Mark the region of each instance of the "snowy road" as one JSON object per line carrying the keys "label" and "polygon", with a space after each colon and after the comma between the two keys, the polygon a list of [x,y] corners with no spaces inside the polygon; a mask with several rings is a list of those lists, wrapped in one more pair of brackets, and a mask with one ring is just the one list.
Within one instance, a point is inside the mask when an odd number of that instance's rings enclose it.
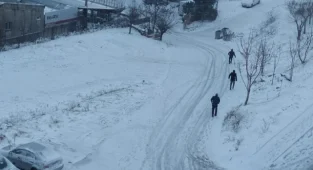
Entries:
{"label": "snowy road", "polygon": [[178,41],[194,45],[198,49],[206,53],[207,56],[206,67],[196,81],[187,89],[182,97],[168,110],[166,110],[166,115],[154,130],[150,138],[147,153],[148,157],[146,159],[141,169],[169,170],[176,169],[184,169],[189,170],[194,169],[198,170],[205,169],[221,169],[208,159],[210,158],[201,157],[196,148],[198,135],[203,132],[203,130],[209,122],[210,116],[210,109],[209,99],[213,94],[218,93],[222,96],[227,86],[226,79],[228,72],[228,67],[225,59],[217,54],[226,53],[206,44],[205,44],[182,35],[174,34]]}
{"label": "snowy road", "polygon": [[[210,99],[214,94],[219,93],[223,102],[223,94],[228,87],[227,78],[229,71],[226,54],[228,49],[219,49],[214,45],[196,40],[193,36],[188,36],[178,33],[174,33],[168,36],[168,43],[173,45],[172,49],[179,48],[195,49],[199,53],[194,56],[187,56],[191,60],[186,63],[180,59],[180,53],[172,53],[167,62],[167,69],[159,86],[159,88],[149,102],[136,111],[139,114],[133,118],[131,123],[128,122],[120,123],[124,125],[116,131],[112,131],[110,136],[104,135],[105,139],[94,146],[94,151],[83,160],[75,164],[75,169],[83,170],[98,167],[103,167],[114,170],[124,169],[159,170],[168,170],[183,169],[190,170],[213,169],[222,169],[201,152],[198,147],[198,143],[200,135],[211,121],[211,110]],[[155,117],[147,118],[147,114],[151,116],[156,115]],[[196,70],[197,74],[190,74]]]}
{"label": "snowy road", "polygon": [[[1,81],[8,82],[1,90],[4,92],[11,88],[16,90],[1,97],[4,102],[2,109],[8,112],[15,112],[24,116],[19,122],[14,124],[17,130],[8,126],[5,130],[5,135],[10,137],[17,133],[21,133],[16,142],[21,143],[32,140],[37,140],[49,144],[62,155],[66,163],[65,170],[107,169],[114,170],[160,170],[183,169],[189,170],[214,169],[221,169],[219,165],[215,165],[202,149],[199,142],[203,133],[212,122],[210,98],[218,92],[223,103],[228,101],[222,97],[228,86],[227,77],[229,70],[226,53],[229,49],[217,42],[210,42],[208,37],[179,33],[173,33],[166,36],[165,42],[152,41],[143,37],[134,35],[125,35],[122,30],[112,30],[86,35],[69,37],[65,43],[62,39],[39,45],[26,47],[18,51],[13,51],[9,53],[2,53],[2,63],[13,63],[5,65],[5,69],[0,70],[3,76]],[[29,90],[22,92],[20,86],[13,77],[23,78],[24,88]],[[37,79],[27,79],[29,75],[36,75]],[[13,121],[4,117],[2,121],[7,122]],[[124,41],[125,37],[131,39],[131,43]],[[48,53],[47,57],[41,57],[41,53]],[[54,47],[54,53],[47,52]],[[13,106],[18,101],[18,108]],[[28,128],[26,132],[19,130]],[[144,47],[138,49],[138,44]]]}

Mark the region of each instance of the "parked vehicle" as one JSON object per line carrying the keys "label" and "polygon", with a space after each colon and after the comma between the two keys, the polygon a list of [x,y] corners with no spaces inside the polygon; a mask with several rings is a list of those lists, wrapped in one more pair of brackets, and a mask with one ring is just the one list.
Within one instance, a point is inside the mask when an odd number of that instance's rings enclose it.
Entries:
{"label": "parked vehicle", "polygon": [[29,143],[23,144],[16,147],[9,146],[5,147],[1,150],[2,155],[6,157],[8,159],[18,168],[25,170],[59,170],[63,169],[63,160],[59,154],[58,154],[52,149],[46,146],[36,142],[31,142]]}
{"label": "parked vehicle", "polygon": [[250,8],[260,3],[260,0],[242,0],[241,5],[242,3],[242,7],[249,8]]}
{"label": "parked vehicle", "polygon": [[0,170],[20,170],[14,166],[8,159],[1,155],[0,156]]}

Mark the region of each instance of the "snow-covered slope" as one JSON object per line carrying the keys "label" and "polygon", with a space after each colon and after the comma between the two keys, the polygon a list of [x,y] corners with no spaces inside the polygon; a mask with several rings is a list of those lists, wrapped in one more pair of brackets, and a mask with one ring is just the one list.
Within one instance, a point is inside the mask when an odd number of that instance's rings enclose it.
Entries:
{"label": "snow-covered slope", "polygon": [[[4,146],[11,142],[18,144],[27,141],[38,140],[52,146],[63,156],[66,163],[65,170],[124,170],[197,170],[218,169],[241,170],[283,169],[304,170],[312,167],[312,102],[312,61],[303,66],[299,65],[296,69],[293,84],[278,76],[271,86],[271,63],[267,67],[263,81],[257,83],[252,92],[249,105],[236,108],[243,103],[245,96],[245,87],[239,75],[234,91],[229,91],[228,73],[233,70],[238,71],[236,63],[242,62],[236,41],[226,42],[214,39],[214,31],[226,27],[237,33],[242,33],[246,35],[251,27],[257,28],[267,17],[267,12],[272,11],[278,17],[273,24],[280,30],[270,40],[283,45],[286,50],[290,38],[295,38],[295,28],[286,11],[283,0],[262,0],[261,4],[250,9],[242,8],[239,1],[221,0],[219,4],[219,18],[211,23],[192,24],[193,29],[184,31],[180,25],[164,37],[164,42],[155,41],[136,34],[128,35],[126,29],[103,30],[98,32],[61,38],[54,41],[0,53],[1,107],[1,123],[0,146]],[[235,133],[223,124],[225,115],[233,109],[244,116]],[[212,119],[210,99],[217,92],[221,98],[217,117]],[[289,56],[284,50],[281,55],[281,60],[277,73],[284,73],[288,70]],[[229,65],[227,54],[232,47],[238,54],[234,64]]]}
{"label": "snow-covered slope", "polygon": [[[282,0],[262,0],[261,4],[251,9],[240,8],[240,1],[225,1],[219,2],[220,12],[218,19],[212,23],[202,24],[195,24],[190,26],[192,32],[184,32],[204,42],[214,38],[214,31],[222,28],[227,27],[236,33],[248,34],[251,28],[258,29],[261,23],[267,19],[267,13],[270,12],[276,17],[276,21],[272,25],[278,28],[276,35],[269,40],[281,45],[283,48],[278,69],[277,76],[274,80],[274,85],[271,85],[271,73],[273,69],[273,60],[267,67],[265,76],[261,78],[265,81],[259,82],[253,90],[249,105],[244,107],[241,107],[236,111],[244,117],[240,125],[239,132],[232,132],[223,125],[224,120],[226,113],[232,110],[236,110],[236,107],[244,102],[245,96],[245,90],[243,84],[238,84],[234,91],[225,94],[222,98],[232,102],[223,102],[220,107],[226,107],[225,111],[222,109],[221,115],[218,120],[213,120],[208,123],[207,132],[203,134],[201,141],[197,145],[200,151],[204,149],[203,156],[208,157],[217,164],[223,165],[224,168],[237,170],[238,169],[277,169],[304,170],[312,168],[313,162],[311,158],[313,153],[311,136],[313,128],[312,119],[312,109],[311,94],[313,94],[311,86],[313,73],[310,68],[312,65],[311,61],[305,65],[299,64],[295,72],[295,78],[292,84],[279,75],[281,74],[288,74],[290,59],[288,51],[289,40],[295,40],[296,27],[286,8],[286,1]],[[234,49],[238,48],[238,41],[224,43]],[[238,72],[237,64],[230,67]],[[237,62],[243,59],[236,57]],[[240,56],[237,50],[237,56]],[[238,81],[242,81],[240,77]]]}

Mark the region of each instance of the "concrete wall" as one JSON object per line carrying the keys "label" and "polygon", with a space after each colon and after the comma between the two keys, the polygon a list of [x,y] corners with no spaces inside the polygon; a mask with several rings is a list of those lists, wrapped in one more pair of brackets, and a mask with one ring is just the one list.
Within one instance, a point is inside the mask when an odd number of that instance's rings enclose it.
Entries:
{"label": "concrete wall", "polygon": [[[0,36],[2,40],[5,39],[11,39],[23,36],[24,35],[38,34],[38,33],[43,31],[44,29],[44,6],[38,5],[29,5],[16,3],[16,4],[5,3],[1,5],[0,6]],[[5,29],[5,24],[11,22],[11,27],[10,31]]]}

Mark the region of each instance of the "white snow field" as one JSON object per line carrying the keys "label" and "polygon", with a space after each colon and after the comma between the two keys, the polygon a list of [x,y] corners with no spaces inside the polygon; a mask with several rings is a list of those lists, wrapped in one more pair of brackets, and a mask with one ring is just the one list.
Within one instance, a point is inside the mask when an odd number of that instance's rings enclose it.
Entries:
{"label": "white snow field", "polygon": [[[272,11],[278,19],[272,24],[280,30],[270,40],[282,45],[286,51],[290,38],[295,38],[295,28],[286,11],[283,0],[261,0],[261,4],[249,9],[242,8],[240,1],[221,0],[219,6],[220,17],[212,23],[197,23],[190,25],[188,30],[182,30],[182,25],[178,24],[175,29],[165,35],[163,43],[136,34],[128,35],[128,29],[110,29],[86,34],[65,37],[45,43],[31,45],[18,49],[0,53],[0,79],[2,83],[0,89],[1,112],[0,121],[0,147],[10,144],[18,144],[31,141],[40,141],[53,147],[65,160],[65,170],[238,170],[310,170],[313,166],[313,140],[312,136],[313,124],[313,105],[311,101],[313,90],[313,74],[311,61],[304,65],[298,65],[295,71],[294,81],[290,83],[278,75],[271,86],[271,62],[266,68],[266,73],[253,89],[249,105],[238,107],[245,100],[245,89],[236,64],[242,62],[235,39],[229,42],[214,39],[214,32],[226,26],[236,33],[242,33],[246,35],[251,27],[258,27],[267,17],[267,12]],[[224,118],[231,109],[244,116],[236,132],[224,125]],[[277,73],[288,74],[289,55],[283,50]],[[212,118],[210,98],[217,93],[221,98],[217,117]],[[229,92],[228,74],[235,69],[239,77],[234,90]],[[232,47],[237,55],[233,64],[229,65],[227,53]]]}

